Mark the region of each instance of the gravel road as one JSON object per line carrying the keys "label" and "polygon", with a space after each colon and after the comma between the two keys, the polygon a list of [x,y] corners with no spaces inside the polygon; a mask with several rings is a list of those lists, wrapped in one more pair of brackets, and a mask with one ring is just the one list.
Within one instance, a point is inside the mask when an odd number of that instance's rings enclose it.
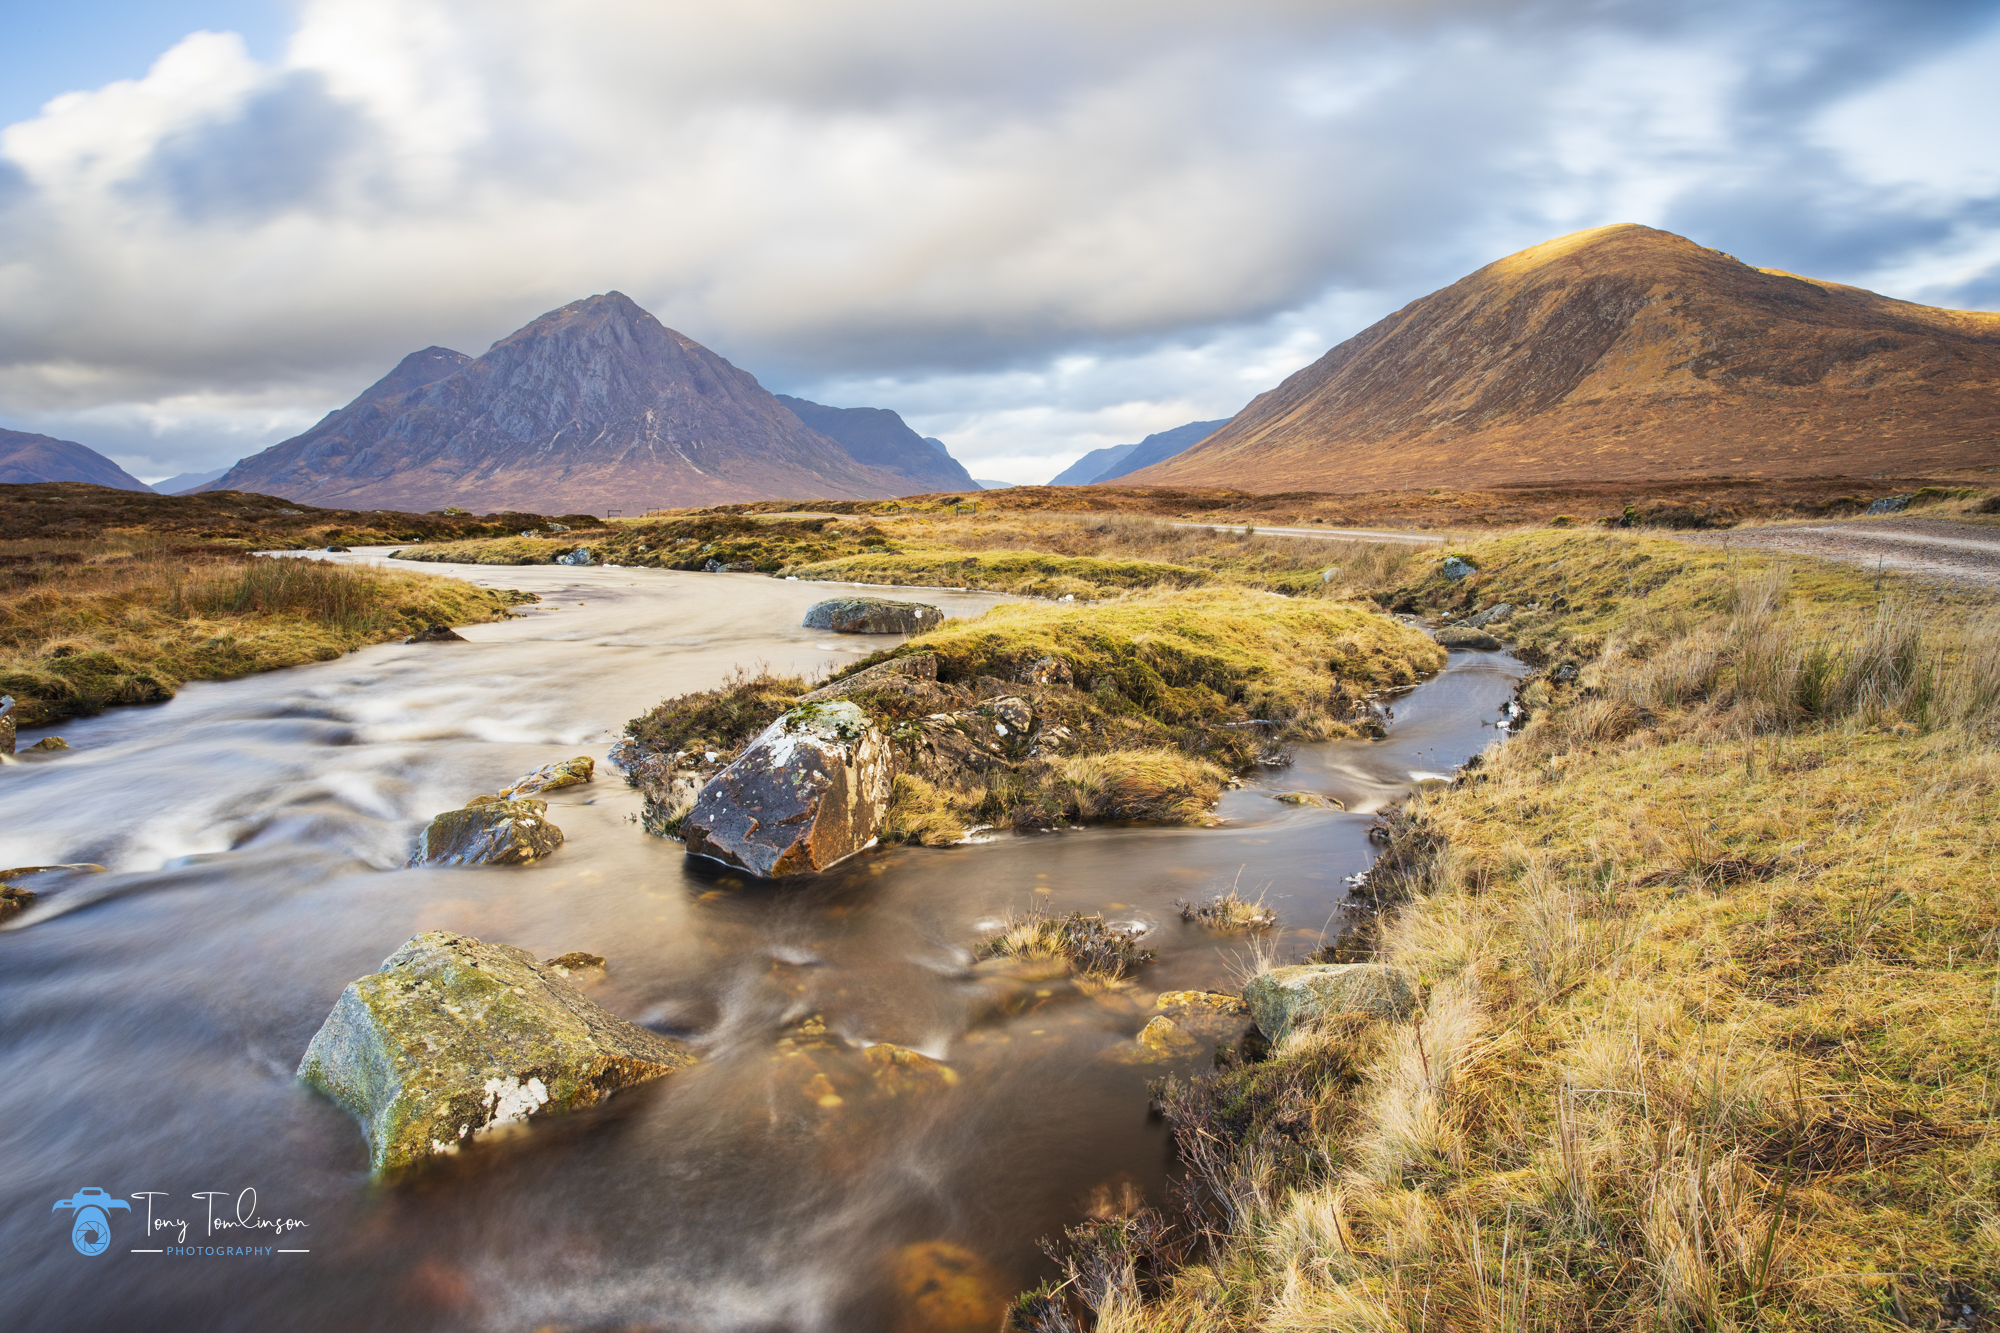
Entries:
{"label": "gravel road", "polygon": [[1686,539],[1714,545],[1749,546],[1790,552],[1985,589],[2000,589],[2000,529],[1938,519],[1855,519],[1817,524],[1743,528],[1721,533],[1683,534]]}

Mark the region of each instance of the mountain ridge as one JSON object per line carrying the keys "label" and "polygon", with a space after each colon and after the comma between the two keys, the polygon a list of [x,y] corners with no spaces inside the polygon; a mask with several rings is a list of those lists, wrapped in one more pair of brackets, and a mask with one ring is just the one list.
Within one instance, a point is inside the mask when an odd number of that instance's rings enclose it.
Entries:
{"label": "mountain ridge", "polygon": [[0,428],[0,484],[30,484],[42,482],[84,482],[124,490],[151,491],[150,487],[128,473],[111,459],[81,444],[41,434]]}
{"label": "mountain ridge", "polygon": [[1629,223],[1561,236],[1500,259],[1372,324],[1262,395],[1198,446],[1121,478],[1125,485],[1340,491],[1707,475],[1786,476],[1944,471],[1991,461],[2000,410],[2000,314],[1938,309],[1743,262],[1674,234]]}

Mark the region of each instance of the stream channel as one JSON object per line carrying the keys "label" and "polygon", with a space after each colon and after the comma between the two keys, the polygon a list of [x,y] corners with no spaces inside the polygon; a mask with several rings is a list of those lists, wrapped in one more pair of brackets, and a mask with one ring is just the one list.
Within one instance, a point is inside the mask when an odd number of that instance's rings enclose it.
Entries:
{"label": "stream channel", "polygon": [[[543,596],[517,620],[463,629],[467,643],[369,647],[339,660],[225,683],[190,683],[176,699],[22,735],[64,734],[75,750],[0,767],[0,866],[96,861],[110,872],[67,879],[0,933],[0,1326],[28,1329],[443,1329],[884,1330],[994,1327],[998,1302],[1052,1271],[1038,1248],[1109,1190],[1160,1200],[1172,1161],[1167,1129],[1148,1113],[1148,1083],[1209,1062],[1120,1063],[1160,990],[1238,987],[1249,942],[1182,924],[1173,904],[1234,888],[1277,909],[1276,951],[1289,962],[1352,923],[1347,881],[1371,862],[1371,813],[1490,745],[1524,667],[1505,653],[1453,652],[1445,672],[1394,700],[1387,739],[1301,745],[1295,763],[1225,793],[1216,828],[1105,827],[868,852],[805,886],[751,884],[639,829],[639,798],[602,759],[624,723],[664,697],[713,686],[739,664],[814,675],[896,642],[797,629],[808,604],[846,589],[766,578],[610,568],[424,566]],[[582,949],[610,960],[586,991],[612,1012],[696,1042],[699,1066],[462,1156],[391,1189],[371,1186],[359,1126],[293,1079],[300,1055],[344,986],[427,929],[450,929],[549,956]],[[1156,955],[1127,990],[1087,997],[1059,979],[1015,979],[1016,1004],[994,1004],[994,965],[969,966],[981,932],[1033,904],[1143,924]],[[533,867],[403,870],[424,820],[577,752],[600,759],[597,782],[548,794],[565,846]],[[891,1040],[947,1062],[954,1085],[898,1095],[869,1078],[859,1045]],[[79,1254],[54,1203],[92,1186],[129,1201],[102,1255]],[[787,1026],[817,1013],[837,1039],[802,1055],[778,1046]],[[994,595],[904,590],[962,616],[1008,599]],[[1346,811],[1279,803],[1283,790],[1331,795]],[[250,1219],[303,1227],[209,1230],[247,1208]]]}

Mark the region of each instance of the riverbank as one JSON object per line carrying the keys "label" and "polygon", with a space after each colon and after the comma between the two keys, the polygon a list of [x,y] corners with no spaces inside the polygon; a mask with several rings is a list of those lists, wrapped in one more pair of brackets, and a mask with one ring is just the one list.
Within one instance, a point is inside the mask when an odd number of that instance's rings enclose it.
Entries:
{"label": "riverbank", "polygon": [[[1368,889],[1388,915],[1341,953],[1409,968],[1426,992],[1421,1019],[1399,1027],[1335,1022],[1289,1035],[1270,1056],[1163,1093],[1190,1179],[1174,1205],[1071,1231],[1071,1292],[1116,1330],[1981,1326],[2000,1300],[2000,1032],[1993,882],[2000,689],[1990,601],[1891,582],[1880,597],[1864,572],[1619,536],[1535,533],[1470,544],[1456,552],[1475,572],[1452,581],[1440,570],[1395,592],[1393,604],[1449,616],[1508,602],[1519,608],[1499,629],[1547,670],[1523,690],[1529,724],[1458,783],[1406,805]],[[1022,1309],[1021,1327],[1060,1328],[1046,1303]]]}
{"label": "riverbank", "polygon": [[191,679],[219,680],[336,657],[356,647],[400,638],[431,624],[461,625],[505,618],[520,596],[432,575],[296,558],[267,560],[218,544],[190,544],[176,535],[137,530],[79,539],[19,538],[0,542],[0,693],[15,697],[21,726],[40,726],[121,704],[158,703]]}

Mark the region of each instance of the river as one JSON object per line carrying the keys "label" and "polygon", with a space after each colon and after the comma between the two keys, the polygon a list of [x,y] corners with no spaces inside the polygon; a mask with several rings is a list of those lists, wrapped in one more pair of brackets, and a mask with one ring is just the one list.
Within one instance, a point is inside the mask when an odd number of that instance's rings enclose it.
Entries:
{"label": "river", "polygon": [[[713,686],[739,664],[815,674],[896,641],[828,636],[795,627],[827,585],[650,570],[426,566],[544,597],[517,621],[464,628],[465,644],[369,647],[339,660],[226,683],[192,683],[171,703],[62,724],[74,751],[0,768],[0,866],[95,861],[110,871],[63,882],[0,933],[0,1224],[6,1326],[41,1329],[876,1330],[994,1326],[991,1303],[1049,1273],[1036,1241],[1078,1220],[1093,1195],[1136,1189],[1158,1200],[1171,1164],[1166,1129],[1148,1115],[1147,1085],[1172,1066],[1119,1063],[1159,990],[1236,986],[1248,943],[1182,924],[1172,904],[1235,888],[1279,911],[1278,952],[1297,957],[1349,925],[1348,879],[1368,866],[1371,812],[1487,746],[1523,668],[1506,654],[1453,652],[1447,671],[1396,700],[1386,740],[1299,746],[1296,763],[1226,793],[1213,829],[1099,828],[866,853],[806,887],[749,884],[640,831],[638,798],[613,772],[548,798],[567,844],[534,867],[403,870],[422,822],[558,757],[603,754],[626,721],[666,696]],[[386,1189],[370,1185],[359,1127],[292,1075],[338,992],[417,932],[441,927],[551,955],[585,949],[610,961],[588,992],[611,1011],[697,1043],[700,1065]],[[1127,991],[1089,997],[1060,982],[970,968],[970,948],[994,921],[1036,903],[1143,924],[1156,955]],[[947,1062],[955,1084],[894,1094],[866,1076],[860,1043],[894,1041]],[[80,1255],[54,1202],[91,1186],[130,1201],[103,1255]],[[803,1054],[780,1044],[790,1024],[818,1014],[831,1036]],[[974,615],[1005,597],[923,591],[951,615]],[[1346,812],[1279,803],[1278,791],[1317,791],[1345,802]],[[209,1215],[304,1226],[208,1230]]]}

